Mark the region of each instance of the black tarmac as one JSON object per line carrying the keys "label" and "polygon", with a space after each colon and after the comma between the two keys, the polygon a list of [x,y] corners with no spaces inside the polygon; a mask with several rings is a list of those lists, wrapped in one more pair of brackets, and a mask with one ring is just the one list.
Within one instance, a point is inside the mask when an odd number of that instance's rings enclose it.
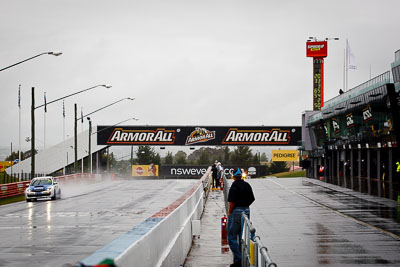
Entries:
{"label": "black tarmac", "polygon": [[[256,199],[255,203],[251,207],[251,220],[256,229],[256,235],[260,236],[262,243],[266,246],[273,261],[280,267],[305,266],[400,266],[400,209],[395,201],[362,194],[348,189],[307,178],[269,178],[265,179],[251,179],[247,180],[252,186]],[[222,192],[210,192],[201,223],[201,234],[200,239],[195,239],[190,253],[184,266],[229,266],[232,262],[232,255],[225,243],[221,243],[220,224],[220,219],[223,215],[223,208],[224,202]]]}
{"label": "black tarmac", "polygon": [[395,201],[362,194],[351,190],[312,179],[304,178],[273,178],[248,180],[252,186],[256,196],[256,201],[251,208],[251,219],[264,245],[268,248],[270,256],[280,266],[400,266],[400,211]]}

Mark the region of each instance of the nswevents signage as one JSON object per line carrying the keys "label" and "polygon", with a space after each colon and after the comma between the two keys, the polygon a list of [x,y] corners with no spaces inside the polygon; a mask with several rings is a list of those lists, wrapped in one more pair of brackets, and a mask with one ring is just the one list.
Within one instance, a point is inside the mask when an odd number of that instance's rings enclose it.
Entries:
{"label": "nswevents signage", "polygon": [[298,161],[299,157],[298,156],[298,151],[296,150],[272,150],[272,161]]}
{"label": "nswevents signage", "polygon": [[208,126],[97,126],[97,145],[157,145],[166,146],[170,145],[185,146],[199,146],[197,145],[207,146],[232,145],[230,146],[245,145],[280,145],[297,146],[301,138],[301,126],[242,126],[238,127],[234,126],[230,127]]}
{"label": "nswevents signage", "polygon": [[[209,166],[189,166],[165,165],[161,165],[160,168],[160,176],[165,177],[191,178],[199,178],[203,176],[206,172]],[[240,166],[240,168],[244,169],[248,176],[255,177],[259,177],[266,174],[266,166],[254,165],[256,166],[252,166],[246,167]],[[238,168],[239,166],[223,166],[224,171],[227,178],[230,178],[235,169]]]}
{"label": "nswevents signage", "polygon": [[191,178],[199,178],[203,176],[206,172],[209,166],[182,166],[162,165],[160,168],[160,175],[167,177],[172,177]]}

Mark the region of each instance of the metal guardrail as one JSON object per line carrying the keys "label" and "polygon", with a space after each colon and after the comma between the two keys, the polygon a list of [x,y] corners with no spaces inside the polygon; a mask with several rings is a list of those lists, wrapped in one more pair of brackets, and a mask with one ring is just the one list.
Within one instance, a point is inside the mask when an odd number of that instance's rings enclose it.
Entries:
{"label": "metal guardrail", "polygon": [[395,61],[400,61],[400,50],[397,50],[395,53]]}
{"label": "metal guardrail", "polygon": [[242,235],[241,240],[242,262],[242,267],[256,267],[260,266],[265,267],[277,267],[277,264],[273,262],[271,258],[268,253],[268,249],[262,243],[259,236],[255,236],[256,229],[253,227],[252,223],[248,218],[245,213],[242,213]]}
{"label": "metal guardrail", "polygon": [[[260,266],[265,267],[275,267],[278,265],[273,262],[270,256],[269,256],[267,247],[263,245],[259,236],[255,236],[256,229],[253,227],[252,223],[244,213],[242,213],[242,233],[241,240],[242,262],[242,267],[256,267]],[[228,180],[224,173],[223,178],[224,185],[223,189],[226,212],[228,212],[229,203],[228,202],[228,195],[230,187]]]}
{"label": "metal guardrail", "polygon": [[207,170],[208,175],[207,178],[201,180],[203,185],[204,195],[203,199],[206,201],[208,197],[208,195],[211,189],[212,180],[211,173],[211,168],[210,166]]}
{"label": "metal guardrail", "polygon": [[324,106],[321,110],[321,112],[311,115],[308,119],[308,123],[311,123],[317,120],[321,119],[323,112],[338,105],[361,95],[365,93],[373,90],[388,83],[393,82],[391,71],[387,71],[347,91],[342,94],[324,102]]}

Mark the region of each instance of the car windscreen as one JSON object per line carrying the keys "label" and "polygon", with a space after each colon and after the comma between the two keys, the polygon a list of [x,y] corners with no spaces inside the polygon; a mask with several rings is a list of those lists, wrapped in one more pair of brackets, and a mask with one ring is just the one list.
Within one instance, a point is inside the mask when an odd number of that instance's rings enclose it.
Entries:
{"label": "car windscreen", "polygon": [[50,179],[38,179],[33,181],[32,180],[31,186],[46,185],[52,185],[52,180]]}

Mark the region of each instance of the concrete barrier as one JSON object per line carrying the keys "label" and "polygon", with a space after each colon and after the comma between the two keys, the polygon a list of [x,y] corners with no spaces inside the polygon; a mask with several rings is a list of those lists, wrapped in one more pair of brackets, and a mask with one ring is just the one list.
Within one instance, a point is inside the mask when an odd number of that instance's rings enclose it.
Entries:
{"label": "concrete barrier", "polygon": [[82,261],[83,264],[90,265],[94,265],[99,263],[106,258],[113,259],[115,264],[119,267],[138,266],[178,266],[184,262],[191,247],[193,235],[192,230],[192,220],[199,220],[203,211],[205,192],[209,189],[205,189],[205,185],[208,185],[210,174],[210,168],[197,183],[181,197],[140,224],[131,229],[131,230],[97,251],[87,258]]}

